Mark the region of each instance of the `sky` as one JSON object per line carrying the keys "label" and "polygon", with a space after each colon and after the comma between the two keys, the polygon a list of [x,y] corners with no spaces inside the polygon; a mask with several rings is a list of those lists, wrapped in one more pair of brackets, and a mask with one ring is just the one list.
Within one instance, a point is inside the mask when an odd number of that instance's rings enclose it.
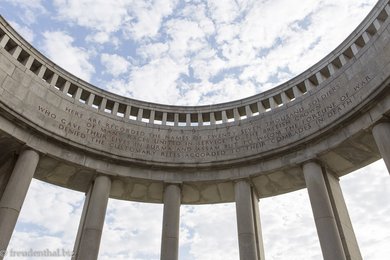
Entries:
{"label": "sky", "polygon": [[[250,96],[274,87],[299,74],[329,53],[351,33],[373,7],[375,0],[234,0],[136,0],[107,1],[103,0],[0,0],[0,14],[29,42],[42,53],[60,66],[77,76],[99,87],[121,95],[153,102],[178,105],[196,105],[220,103]],[[44,250],[59,250],[72,251],[85,194],[33,180],[8,249],[13,251]],[[375,260],[387,259],[390,254],[390,178],[384,164],[382,160],[341,178],[344,195],[364,259]],[[322,258],[307,192],[303,190],[259,200],[266,259],[303,260],[317,260]],[[130,259],[134,260],[159,259],[163,205],[130,202],[110,199],[101,244],[99,259]],[[179,260],[223,260],[238,259],[238,246],[234,203],[181,207],[180,241]],[[39,258],[8,257],[8,259],[35,259]],[[69,259],[59,257],[44,259]]]}

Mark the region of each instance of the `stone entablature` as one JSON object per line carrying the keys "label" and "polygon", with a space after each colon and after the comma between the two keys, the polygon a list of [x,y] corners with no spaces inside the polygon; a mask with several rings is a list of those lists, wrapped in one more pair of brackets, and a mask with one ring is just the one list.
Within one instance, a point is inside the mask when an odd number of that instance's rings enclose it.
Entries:
{"label": "stone entablature", "polygon": [[24,116],[28,124],[34,124],[59,137],[86,147],[139,162],[143,161],[191,166],[220,162],[230,164],[239,161],[261,157],[296,143],[307,142],[322,131],[337,125],[359,106],[370,101],[373,92],[377,91],[383,81],[377,79],[387,77],[389,72],[377,68],[388,59],[374,47],[380,32],[388,24],[387,19],[390,13],[390,5],[382,3],[375,8],[366,19],[340,47],[304,73],[286,83],[267,92],[242,100],[209,106],[191,107],[167,106],[133,100],[117,96],[99,89],[73,76],[59,68],[35,50],[19,36],[2,20],[0,32],[3,59],[9,71],[3,70],[3,88],[16,95],[10,100],[5,94],[2,102],[20,115]]}
{"label": "stone entablature", "polygon": [[[90,177],[97,172],[115,176],[114,186],[111,196],[124,199],[144,201],[161,201],[164,182],[183,183],[183,203],[201,203],[233,201],[233,182],[238,179],[249,178],[258,191],[260,197],[270,196],[304,187],[301,163],[315,158],[321,160],[338,176],[345,174],[380,157],[376,147],[371,145],[373,137],[365,131],[370,128],[389,111],[388,96],[388,84],[390,74],[389,23],[390,8],[389,1],[380,1],[353,33],[333,52],[299,76],[269,91],[241,100],[209,106],[187,107],[161,105],[124,98],[97,88],[64,71],[46,58],[25,41],[1,18],[0,27],[0,133],[14,137],[17,141],[46,155],[38,166],[37,178],[77,190],[85,190]],[[74,165],[66,174],[62,169],[63,162]],[[57,169],[49,171],[48,164]]]}
{"label": "stone entablature", "polygon": [[254,117],[287,105],[304,95],[329,84],[338,74],[338,70],[343,70],[356,60],[358,55],[366,49],[365,47],[376,34],[388,17],[390,12],[388,4],[384,3],[376,6],[368,16],[342,44],[319,62],[295,78],[281,85],[263,93],[244,99],[221,104],[205,106],[171,106],[151,103],[122,97],[97,88],[63,70],[41,54],[15,32],[1,16],[0,19],[0,46],[6,50],[16,60],[26,68],[48,84],[70,98],[77,103],[114,116],[127,121],[145,122],[151,124],[172,126],[195,127],[223,124],[233,124],[250,117]]}

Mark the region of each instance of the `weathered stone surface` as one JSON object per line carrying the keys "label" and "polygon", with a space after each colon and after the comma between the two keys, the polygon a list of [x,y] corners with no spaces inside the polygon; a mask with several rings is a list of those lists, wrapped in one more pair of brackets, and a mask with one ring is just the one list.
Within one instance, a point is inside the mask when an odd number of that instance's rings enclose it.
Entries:
{"label": "weathered stone surface", "polygon": [[162,199],[163,191],[163,185],[159,183],[151,183],[148,188],[148,198],[153,202],[162,202],[161,197]]}
{"label": "weathered stone surface", "polygon": [[145,185],[139,184],[138,183],[133,186],[133,189],[131,193],[131,197],[133,197],[137,199],[137,198],[139,199],[145,196],[147,192],[147,187]]}
{"label": "weathered stone surface", "polygon": [[[319,159],[337,175],[341,176],[381,157],[371,133],[371,128],[390,114],[389,82],[390,84],[389,19],[384,20],[364,45],[356,47],[355,42],[367,29],[385,6],[385,2],[381,1],[374,10],[346,41],[321,61],[297,77],[271,90],[242,100],[202,107],[180,107],[155,104],[120,97],[97,88],[60,69],[33,48],[25,48],[28,44],[0,19],[0,27],[29,57],[23,64],[4,49],[0,48],[0,136],[10,136],[15,144],[24,145],[46,155],[39,163],[35,177],[59,185],[86,192],[90,181],[97,175],[102,174],[112,177],[111,197],[139,201],[162,202],[164,183],[180,183],[182,187],[182,202],[192,204],[234,201],[233,185],[237,180],[248,179],[262,198],[299,189],[305,187],[301,165],[305,162],[315,158]],[[44,68],[31,71],[30,66],[34,60]],[[212,120],[219,117],[233,121],[217,124]],[[350,47],[354,50],[353,55],[344,61],[345,53]],[[43,79],[43,69],[49,70],[53,77]],[[282,105],[275,104],[275,97],[282,97]],[[237,111],[246,115],[247,119],[241,119]],[[161,125],[157,124],[154,119],[161,121]]]}
{"label": "weathered stone surface", "polygon": [[111,185],[111,189],[110,194],[112,197],[121,197],[125,190],[123,181],[119,180],[114,180]]}
{"label": "weathered stone surface", "polygon": [[191,185],[183,185],[182,190],[183,197],[182,201],[185,203],[195,203],[199,201],[200,199],[200,191],[196,189],[196,188]]}
{"label": "weathered stone surface", "polygon": [[11,76],[15,68],[15,65],[2,53],[4,52],[2,49],[0,57],[0,69],[6,73],[7,74]]}
{"label": "weathered stone surface", "polygon": [[214,184],[207,184],[209,185],[205,185],[205,186],[201,191],[201,196],[204,201],[209,201],[213,198],[220,198],[218,190],[218,187]]}

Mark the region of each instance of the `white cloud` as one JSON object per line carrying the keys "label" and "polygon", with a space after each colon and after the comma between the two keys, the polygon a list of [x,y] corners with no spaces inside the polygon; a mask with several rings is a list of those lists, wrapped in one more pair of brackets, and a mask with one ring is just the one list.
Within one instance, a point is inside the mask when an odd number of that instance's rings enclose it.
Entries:
{"label": "white cloud", "polygon": [[[91,34],[87,35],[86,40],[86,41],[95,43],[102,44],[110,42],[112,42],[113,39],[111,38],[109,33],[101,31]],[[114,38],[114,40],[116,39],[118,38]],[[115,42],[116,44],[116,41]]]}
{"label": "white cloud", "polygon": [[217,23],[219,24],[228,23],[233,23],[236,18],[240,15],[242,10],[240,10],[237,2],[236,1],[224,0],[208,0],[207,3],[211,18]]}
{"label": "white cloud", "polygon": [[127,201],[109,200],[108,209],[106,216],[105,224],[103,232],[99,259],[106,260],[116,259],[120,260],[137,259],[158,259],[160,252],[161,231],[162,223],[162,204],[133,203]]}
{"label": "white cloud", "polygon": [[153,43],[141,45],[137,50],[137,54],[139,55],[142,60],[146,60],[148,62],[155,60],[160,57],[166,56],[167,52],[169,48],[168,44],[159,42],[157,43]]}
{"label": "white cloud", "polygon": [[3,1],[8,2],[10,3],[20,10],[21,16],[20,14],[20,18],[22,18],[26,24],[35,23],[37,16],[46,13],[46,9],[43,4],[41,0],[5,0]]}
{"label": "white cloud", "polygon": [[126,59],[116,54],[112,54],[104,53],[102,54],[101,55],[101,62],[105,68],[107,72],[111,74],[112,76],[117,77],[122,74],[126,73],[128,71],[130,64]]}
{"label": "white cloud", "polygon": [[94,0],[55,0],[54,2],[60,19],[70,21],[84,27],[98,31],[107,32],[111,33],[119,30],[123,22],[126,22],[129,17],[127,9],[131,6],[132,1],[116,1]]}
{"label": "white cloud", "polygon": [[165,103],[169,103],[173,104],[178,102],[180,96],[179,91],[180,91],[177,87],[176,81],[181,73],[187,73],[186,68],[172,59],[168,58],[161,58],[163,59],[156,60],[144,66],[138,67],[133,67],[130,77],[129,83],[127,90],[131,91],[132,95],[144,100],[150,100],[154,102]]}
{"label": "white cloud", "polygon": [[185,248],[188,250],[181,250],[179,259],[188,260],[192,259],[197,260],[234,260],[239,258],[238,253],[238,243],[236,222],[235,215],[235,206],[232,202],[228,204],[209,205],[189,206],[182,206],[181,221],[182,225],[181,236],[181,248]]}
{"label": "white cloud", "polygon": [[[235,100],[250,96],[256,94],[256,90],[254,85],[250,81],[246,82],[241,82],[234,78],[225,78],[217,83],[209,83],[196,85],[193,89],[194,92],[198,93],[198,103],[204,105],[208,104],[215,103],[227,102],[231,100]],[[187,100],[185,98],[187,104],[191,104],[194,100]]]}
{"label": "white cloud", "polygon": [[42,3],[42,0],[27,0],[29,1],[23,0],[5,0],[3,1],[9,2],[22,8],[40,9],[43,10],[45,9]]}
{"label": "white cloud", "polygon": [[260,210],[266,259],[307,260],[316,260],[322,258],[320,246],[316,231],[314,220],[310,207],[310,203],[306,189],[303,189],[292,193],[286,194],[260,200],[259,206]]}
{"label": "white cloud", "polygon": [[202,83],[206,82],[215,75],[217,75],[221,70],[225,68],[225,61],[220,58],[217,54],[215,50],[211,48],[204,48],[196,54],[196,56],[189,65],[194,71],[194,77],[201,80]]}
{"label": "white cloud", "polygon": [[108,82],[103,82],[102,85],[104,85],[107,90],[113,93],[124,96],[130,96],[129,92],[128,82],[122,79],[113,79],[115,80],[111,80]]}
{"label": "white cloud", "polygon": [[195,58],[191,57],[204,48],[208,46],[207,39],[206,41],[207,34],[204,33],[197,22],[193,21],[189,21],[185,19],[177,19],[171,20],[166,24],[166,31],[170,38],[169,45],[169,51],[168,55],[172,57],[176,61],[183,64],[181,66],[188,66],[191,59]]}
{"label": "white cloud", "polygon": [[207,3],[205,3],[198,1],[200,2],[194,2],[190,4],[186,4],[180,11],[179,10],[177,16],[181,18],[186,18],[186,20],[188,20],[195,21],[204,33],[205,35],[209,35],[214,33],[215,31],[215,24],[208,14],[209,14],[207,7]]}
{"label": "white cloud", "polygon": [[127,29],[131,34],[134,39],[138,41],[146,37],[151,38],[155,37],[158,33],[160,29],[163,18],[171,14],[173,10],[178,2],[177,0],[155,0],[147,2],[141,1],[135,1],[131,7],[130,12],[132,13],[133,19],[128,26]]}
{"label": "white cloud", "polygon": [[116,1],[94,0],[55,0],[55,4],[61,20],[69,20],[79,25],[100,33],[99,37],[89,36],[89,39],[99,42],[104,42],[112,33],[120,31],[128,33],[136,40],[141,40],[145,37],[152,38],[158,34],[163,18],[171,14],[177,3],[177,0],[168,0],[138,1],[130,0]]}
{"label": "white cloud", "polygon": [[90,61],[90,54],[87,50],[73,45],[74,39],[66,33],[61,31],[46,31],[43,35],[43,48],[48,57],[60,66],[65,69],[77,76],[87,81],[90,81],[92,75],[94,74],[95,70],[93,65]]}
{"label": "white cloud", "polygon": [[[273,87],[301,72],[322,58],[341,42],[363,17],[362,8],[369,9],[370,5],[361,6],[350,2],[337,4],[331,1],[323,3],[308,1],[302,1],[297,9],[294,2],[282,0],[263,2],[257,1],[223,2],[217,1],[199,2],[187,2],[183,8],[163,23],[158,33],[164,34],[164,41],[140,42],[136,50],[136,56],[131,62],[133,66],[127,81],[114,87],[114,82],[105,84],[109,89],[132,97],[155,102],[188,105],[214,103],[241,98]],[[329,23],[326,18],[335,14],[338,18],[337,23]],[[135,9],[146,8],[147,4],[143,3],[134,7]],[[212,79],[216,77],[221,78],[220,82]],[[142,36],[133,36],[136,41]],[[348,26],[339,26],[339,24],[348,24]],[[356,15],[358,9],[360,16]],[[168,72],[167,77],[162,77]]]}
{"label": "white cloud", "polygon": [[28,42],[32,44],[34,40],[35,36],[34,32],[28,27],[26,26],[20,25],[19,23],[11,21],[10,23],[13,28]]}

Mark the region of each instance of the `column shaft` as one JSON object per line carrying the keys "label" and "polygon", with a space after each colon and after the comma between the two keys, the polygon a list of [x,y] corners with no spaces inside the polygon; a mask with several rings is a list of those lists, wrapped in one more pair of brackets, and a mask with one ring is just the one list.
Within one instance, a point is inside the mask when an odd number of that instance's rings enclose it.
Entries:
{"label": "column shaft", "polygon": [[106,176],[98,176],[95,180],[91,189],[90,190],[85,202],[87,204],[84,208],[82,217],[80,223],[79,233],[77,236],[75,246],[75,254],[72,259],[79,260],[96,260],[98,257],[99,249],[103,227],[109,196],[111,185],[111,180]]}
{"label": "column shaft", "polygon": [[326,171],[323,173],[327,188],[332,207],[335,217],[339,233],[342,243],[345,254],[347,260],[361,260],[363,259],[357,242],[353,228],[352,223],[349,216],[348,211],[342,192],[339,182],[338,178]]}
{"label": "column shaft", "polygon": [[255,232],[256,238],[257,252],[259,259],[259,260],[263,260],[265,259],[265,255],[263,242],[262,235],[262,231],[260,218],[259,201],[258,197],[255,191],[252,188],[252,198],[253,210],[254,220]]}
{"label": "column shaft", "polygon": [[325,181],[322,172],[321,166],[314,162],[309,162],[303,165],[303,170],[310,201],[319,238],[324,260],[344,260],[346,259],[343,248],[332,207],[329,197]]}
{"label": "column shaft", "polygon": [[[22,206],[24,201],[30,184],[39,160],[39,155],[37,152],[30,150],[24,150],[20,154],[1,198],[0,205],[0,250],[6,250],[10,240],[19,215]],[[0,259],[4,259],[1,256]]]}
{"label": "column shaft", "polygon": [[390,172],[390,122],[382,122],[374,126],[372,132],[378,148],[383,159],[387,167],[389,174]]}
{"label": "column shaft", "polygon": [[93,184],[92,184],[85,195],[85,199],[82,212],[76,237],[73,251],[74,253],[72,260],[76,259],[76,257],[78,253],[80,245],[81,237],[82,236],[85,224],[85,220],[87,212],[88,212],[88,208],[91,195],[93,186]]}
{"label": "column shaft", "polygon": [[170,184],[166,186],[164,193],[164,200],[163,221],[162,232],[161,253],[160,260],[178,260],[179,231],[180,215],[181,195],[181,191],[179,186],[175,184]]}
{"label": "column shaft", "polygon": [[235,198],[236,204],[237,226],[238,231],[239,253],[241,260],[258,260],[258,249],[256,241],[256,236],[254,220],[254,216],[252,196],[252,191],[249,183],[244,180],[241,180],[235,183]]}

